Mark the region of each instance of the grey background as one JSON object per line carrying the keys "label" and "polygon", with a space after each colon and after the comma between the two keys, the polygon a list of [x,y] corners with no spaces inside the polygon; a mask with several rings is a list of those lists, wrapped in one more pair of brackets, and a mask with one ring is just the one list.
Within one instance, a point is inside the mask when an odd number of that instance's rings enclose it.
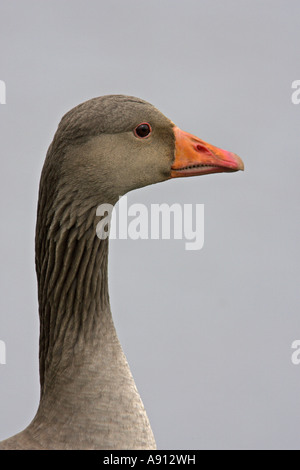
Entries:
{"label": "grey background", "polygon": [[1,160],[0,207],[1,233],[0,256],[0,339],[7,343],[7,365],[0,365],[0,440],[23,429],[34,416],[39,400],[38,362],[38,323],[34,258],[34,229],[39,177],[46,151],[62,115],[72,107],[92,97],[113,93],[131,94],[150,101],[182,128],[213,144],[238,153],[246,164],[246,173],[214,175],[177,180],[139,190],[128,195],[129,203],[205,203],[205,247],[199,252],[185,251],[183,241],[111,241],[109,267],[111,305],[118,333],[149,416],[160,449],[291,449],[300,447],[300,368],[291,363],[291,342],[300,338],[299,309],[299,233],[300,107],[291,103],[291,83],[300,77],[300,2],[292,0],[170,0],[84,1],[78,0],[16,1],[0,0],[0,77],[7,85],[7,105],[0,105],[0,142]]}

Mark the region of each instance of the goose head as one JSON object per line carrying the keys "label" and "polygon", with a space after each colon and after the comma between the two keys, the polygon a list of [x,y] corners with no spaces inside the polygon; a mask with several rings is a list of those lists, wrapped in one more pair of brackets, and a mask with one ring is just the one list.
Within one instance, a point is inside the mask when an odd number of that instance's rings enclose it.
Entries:
{"label": "goose head", "polygon": [[[48,184],[52,174],[55,178],[54,185],[58,176],[73,191],[78,190],[81,198],[95,199],[100,200],[105,193],[106,202],[115,203],[119,197],[131,190],[174,178],[243,170],[243,162],[237,155],[220,149],[180,129],[157,109],[145,101],[135,97],[119,95],[110,95],[90,100],[76,107],[66,114],[61,121],[49,153],[56,170],[47,174]],[[59,175],[57,168],[57,159],[62,160]],[[46,167],[52,166],[48,160]]]}

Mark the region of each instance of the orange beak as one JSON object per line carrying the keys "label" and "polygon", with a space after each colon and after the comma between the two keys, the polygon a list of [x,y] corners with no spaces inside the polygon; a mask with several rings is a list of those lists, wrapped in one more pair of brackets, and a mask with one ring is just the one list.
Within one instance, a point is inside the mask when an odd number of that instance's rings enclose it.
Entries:
{"label": "orange beak", "polygon": [[227,172],[234,172],[240,170],[244,170],[244,165],[242,160],[235,154],[218,148],[201,140],[201,139],[181,130],[176,125],[174,128],[176,149],[175,150],[175,159],[171,169],[171,178],[201,175],[214,173]]}

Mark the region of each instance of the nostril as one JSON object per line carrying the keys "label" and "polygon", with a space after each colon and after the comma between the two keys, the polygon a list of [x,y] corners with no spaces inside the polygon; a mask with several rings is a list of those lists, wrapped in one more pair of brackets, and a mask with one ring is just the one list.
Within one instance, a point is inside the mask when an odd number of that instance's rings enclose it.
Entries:
{"label": "nostril", "polygon": [[212,156],[212,152],[205,147],[205,146],[201,144],[197,144],[196,146],[196,150],[201,153],[203,154],[203,153],[207,155]]}

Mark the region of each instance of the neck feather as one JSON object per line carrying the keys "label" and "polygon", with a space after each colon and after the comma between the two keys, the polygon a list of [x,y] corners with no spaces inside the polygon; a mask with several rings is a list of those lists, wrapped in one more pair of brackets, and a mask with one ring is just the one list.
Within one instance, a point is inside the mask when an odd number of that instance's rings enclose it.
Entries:
{"label": "neck feather", "polygon": [[107,275],[108,240],[99,240],[96,235],[96,207],[88,205],[79,208],[76,204],[76,200],[65,200],[65,194],[63,198],[58,197],[47,213],[39,213],[37,226],[36,245],[36,263],[38,279],[38,289],[40,320],[40,366],[41,388],[43,394],[46,376],[51,380],[51,371],[55,369],[56,373],[59,366],[65,367],[64,361],[67,359],[63,351],[68,355],[78,347],[93,339],[98,333],[99,320],[103,312],[109,310],[108,284]]}
{"label": "neck feather", "polygon": [[61,176],[63,172],[57,162],[54,167],[48,157],[43,170],[40,187],[36,233],[36,260],[40,321],[40,364],[41,398],[37,414],[27,431],[30,437],[46,448],[118,449],[155,448],[155,443],[148,419],[117,336],[110,311],[107,273],[108,251],[108,240],[100,240],[95,233],[99,219],[96,215],[96,208],[101,203],[113,202],[100,197],[97,203],[91,198],[84,198],[78,190],[72,190]]}

